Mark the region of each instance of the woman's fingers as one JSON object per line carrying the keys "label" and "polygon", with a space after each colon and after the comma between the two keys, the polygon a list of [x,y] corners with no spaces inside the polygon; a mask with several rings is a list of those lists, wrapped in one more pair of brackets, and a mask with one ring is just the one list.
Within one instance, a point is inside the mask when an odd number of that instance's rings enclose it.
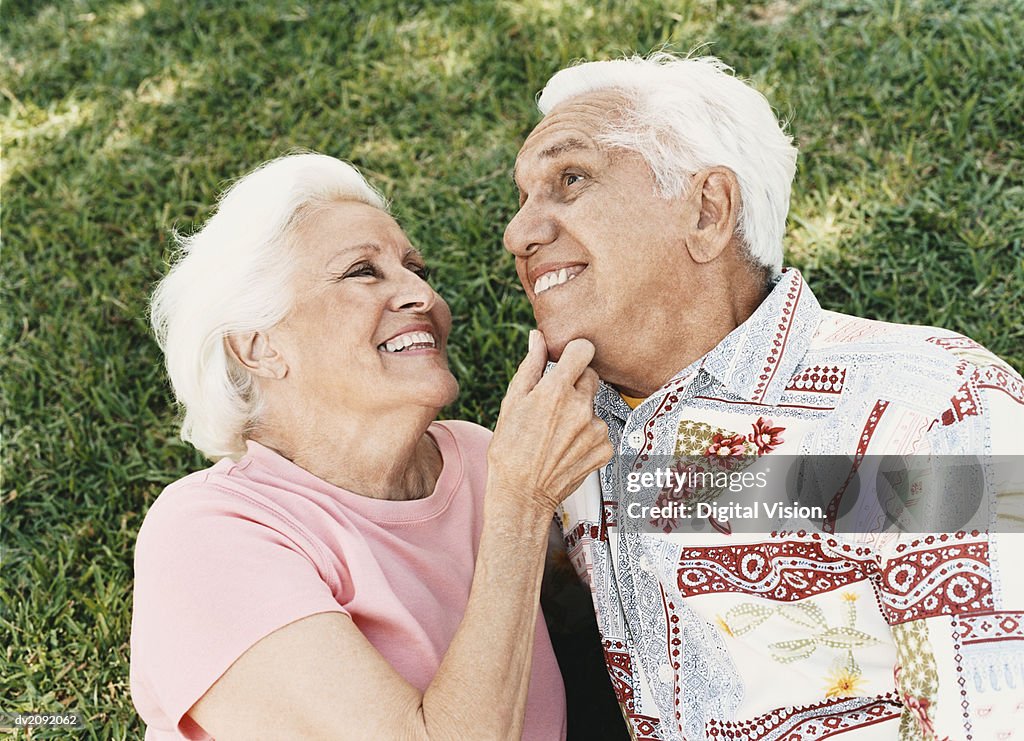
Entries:
{"label": "woman's fingers", "polygon": [[608,428],[604,421],[591,415],[585,422],[573,431],[574,435],[572,440],[566,447],[561,456],[565,461],[577,461],[578,466],[585,469],[588,473],[595,468],[602,466],[610,460],[614,451],[608,439]]}
{"label": "woman's fingers", "polygon": [[596,372],[592,368],[587,367],[580,376],[575,385],[576,389],[590,397],[592,399],[597,393],[599,385],[599,378]]}
{"label": "woman's fingers", "polygon": [[543,334],[538,330],[531,330],[529,334],[528,352],[520,364],[509,384],[506,396],[523,396],[535,387],[543,375],[547,360],[547,349]]}
{"label": "woman's fingers", "polygon": [[593,415],[593,400],[599,384],[597,373],[588,366],[594,355],[594,347],[588,340],[578,339],[567,343],[559,360],[545,376],[547,350],[543,335],[532,331],[529,351],[509,385],[495,429],[488,455],[492,471],[518,496],[533,499],[544,506],[553,508],[578,486],[589,473],[607,462],[611,456],[606,424]]}
{"label": "woman's fingers", "polygon": [[560,358],[550,373],[544,376],[544,372],[547,362],[547,347],[542,333],[538,330],[531,330],[529,337],[529,348],[527,353],[510,382],[506,397],[514,396],[519,397],[526,395],[543,380],[548,387],[563,384],[588,392],[592,396],[596,393],[598,386],[598,378],[595,372],[588,367],[594,355],[594,347],[590,341],[582,338],[571,340],[566,346]]}
{"label": "woman's fingers", "polygon": [[595,348],[589,340],[578,338],[570,341],[565,347],[559,360],[543,380],[548,385],[564,384],[568,386],[574,386],[581,375],[588,367],[594,356]]}

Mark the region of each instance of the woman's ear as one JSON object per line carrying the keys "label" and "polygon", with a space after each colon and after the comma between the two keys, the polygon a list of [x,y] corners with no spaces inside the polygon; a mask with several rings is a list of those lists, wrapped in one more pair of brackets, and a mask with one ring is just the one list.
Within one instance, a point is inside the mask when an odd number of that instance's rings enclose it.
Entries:
{"label": "woman's ear", "polygon": [[741,202],[739,185],[735,173],[727,167],[712,167],[697,173],[693,179],[689,198],[696,213],[696,224],[692,224],[686,236],[687,248],[693,260],[698,263],[707,263],[718,257],[734,238]]}
{"label": "woman's ear", "polygon": [[242,367],[252,374],[259,377],[281,379],[287,375],[288,367],[283,356],[271,343],[267,334],[262,332],[233,333],[226,337],[224,341],[227,352]]}

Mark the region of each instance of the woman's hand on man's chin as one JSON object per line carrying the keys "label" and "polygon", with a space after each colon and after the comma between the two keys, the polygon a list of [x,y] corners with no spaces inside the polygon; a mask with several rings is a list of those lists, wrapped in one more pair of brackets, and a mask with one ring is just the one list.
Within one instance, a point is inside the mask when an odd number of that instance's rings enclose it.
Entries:
{"label": "woman's hand on man's chin", "polygon": [[589,367],[595,349],[587,339],[575,339],[567,344],[559,360],[548,374],[544,374],[548,356],[543,334],[535,330],[530,333],[530,348],[511,381],[503,402],[488,452],[489,480],[492,496],[488,506],[511,506],[522,515],[536,515],[549,520],[559,503],[575,490],[589,473],[608,462],[613,452],[607,436],[607,426],[594,415],[593,402],[598,386],[597,373]]}

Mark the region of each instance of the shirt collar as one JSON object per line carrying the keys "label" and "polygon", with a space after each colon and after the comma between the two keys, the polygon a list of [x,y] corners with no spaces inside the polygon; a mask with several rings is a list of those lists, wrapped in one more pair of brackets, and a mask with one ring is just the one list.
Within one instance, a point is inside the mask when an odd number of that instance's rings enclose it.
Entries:
{"label": "shirt collar", "polygon": [[788,267],[777,280],[772,290],[751,316],[704,357],[701,367],[725,388],[743,400],[766,405],[775,405],[780,401],[784,390],[804,358],[820,321],[822,312],[820,305],[798,270]]}
{"label": "shirt collar", "polygon": [[[746,321],[727,335],[715,348],[677,374],[650,398],[659,397],[671,389],[681,390],[697,369],[711,376],[725,390],[745,401],[771,406],[779,403],[785,388],[800,365],[820,321],[822,312],[820,305],[798,270],[786,267],[768,295]],[[624,420],[631,411],[612,386],[602,383],[595,404],[614,413]]]}

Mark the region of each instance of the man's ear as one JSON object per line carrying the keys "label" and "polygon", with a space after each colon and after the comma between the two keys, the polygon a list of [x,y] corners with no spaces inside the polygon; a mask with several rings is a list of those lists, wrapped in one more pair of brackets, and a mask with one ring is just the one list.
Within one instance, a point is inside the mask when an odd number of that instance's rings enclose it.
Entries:
{"label": "man's ear", "polygon": [[253,375],[268,378],[282,379],[287,375],[288,367],[283,356],[271,343],[266,333],[258,332],[230,334],[224,340],[226,349],[230,356],[240,365]]}
{"label": "man's ear", "polygon": [[691,223],[687,238],[687,248],[693,260],[698,263],[707,263],[718,257],[734,237],[741,202],[739,185],[735,173],[727,167],[712,167],[697,173],[694,177],[688,199],[692,203],[695,223]]}

